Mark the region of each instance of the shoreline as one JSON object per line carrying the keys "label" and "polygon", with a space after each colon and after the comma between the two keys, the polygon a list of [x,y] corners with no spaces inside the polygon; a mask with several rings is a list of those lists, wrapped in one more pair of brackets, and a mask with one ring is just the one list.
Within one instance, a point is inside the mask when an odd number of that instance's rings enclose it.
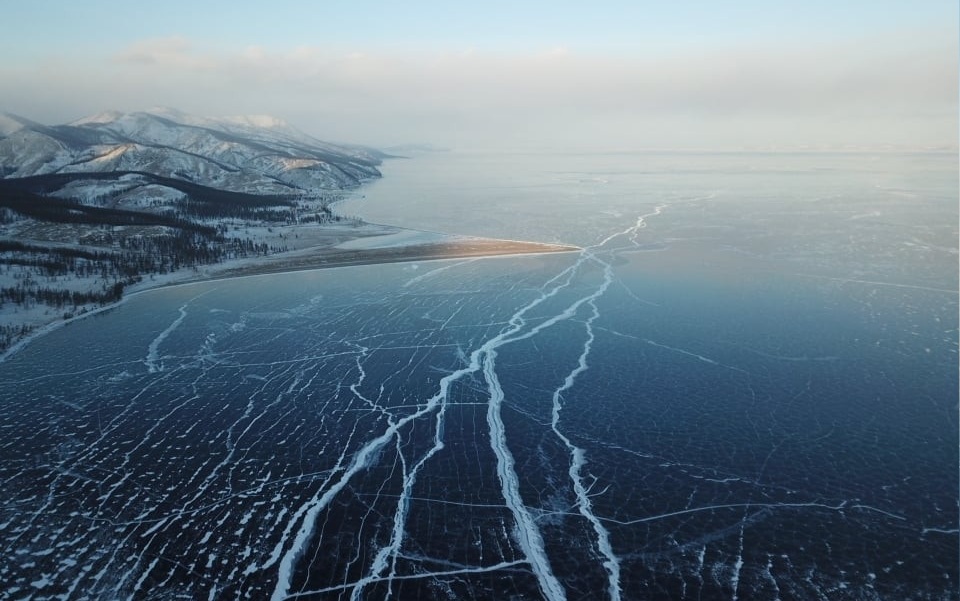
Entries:
{"label": "shoreline", "polygon": [[363,248],[342,248],[347,245],[317,248],[310,252],[287,253],[263,257],[239,266],[230,266],[224,263],[222,269],[214,269],[201,277],[175,282],[181,284],[221,279],[342,267],[466,258],[478,258],[571,252],[583,250],[575,246],[485,238],[472,238],[448,236],[449,240]]}
{"label": "shoreline", "polygon": [[0,353],[0,363],[7,361],[34,340],[75,321],[108,311],[125,303],[130,297],[161,288],[229,279],[324,269],[395,263],[444,260],[463,258],[485,258],[575,252],[581,251],[580,246],[452,235],[397,227],[368,224],[379,231],[372,234],[367,230],[345,238],[342,233],[332,232],[334,243],[313,245],[281,253],[261,257],[240,259],[209,265],[196,269],[155,276],[128,287],[120,300],[88,311],[67,319],[53,319],[39,325],[28,334]]}

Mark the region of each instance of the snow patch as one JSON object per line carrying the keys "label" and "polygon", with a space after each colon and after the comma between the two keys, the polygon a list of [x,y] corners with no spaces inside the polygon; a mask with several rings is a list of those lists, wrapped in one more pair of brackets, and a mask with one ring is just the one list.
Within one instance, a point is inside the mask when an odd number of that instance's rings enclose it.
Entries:
{"label": "snow patch", "polygon": [[222,119],[223,122],[240,125],[262,128],[284,128],[289,127],[287,123],[281,119],[268,115],[241,115],[239,116],[229,116]]}
{"label": "snow patch", "polygon": [[115,110],[107,110],[77,120],[70,123],[72,126],[106,124],[114,122],[124,116],[123,112]]}
{"label": "snow patch", "polygon": [[432,232],[412,230],[402,230],[391,234],[354,239],[338,244],[336,248],[347,250],[364,250],[413,246],[442,242],[447,242],[460,239],[460,237],[453,236]]}

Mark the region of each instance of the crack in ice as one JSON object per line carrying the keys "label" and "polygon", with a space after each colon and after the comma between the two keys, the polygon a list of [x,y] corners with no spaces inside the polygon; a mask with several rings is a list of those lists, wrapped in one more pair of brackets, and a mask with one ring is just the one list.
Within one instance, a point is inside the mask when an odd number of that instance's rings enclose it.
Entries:
{"label": "crack in ice", "polygon": [[587,359],[595,339],[592,324],[600,315],[595,301],[606,291],[612,281],[612,269],[609,264],[604,263],[604,283],[592,296],[588,302],[592,309],[591,316],[584,322],[588,337],[585,342],[576,367],[567,375],[563,383],[553,394],[551,428],[557,436],[566,446],[571,456],[571,462],[568,472],[577,498],[581,515],[590,522],[597,537],[597,547],[605,559],[603,564],[608,574],[608,591],[612,600],[617,601],[621,598],[620,571],[620,561],[613,551],[607,530],[593,512],[588,488],[584,487],[581,471],[586,462],[585,451],[573,444],[571,440],[559,430],[562,393],[573,387],[577,376],[588,369]]}
{"label": "crack in ice", "polygon": [[[403,426],[437,409],[434,444],[409,471],[404,469],[403,490],[398,500],[390,542],[379,550],[368,575],[352,585],[352,598],[356,598],[366,585],[385,579],[389,581],[398,578],[393,567],[387,577],[382,576],[389,564],[394,566],[405,530],[407,513],[417,475],[426,462],[443,448],[443,417],[447,406],[449,387],[465,376],[481,370],[489,393],[487,417],[491,447],[497,459],[497,471],[503,497],[514,518],[517,540],[536,577],[542,593],[550,601],[566,600],[565,590],[552,571],[540,530],[533,515],[522,499],[513,456],[508,447],[501,411],[505,396],[495,369],[496,349],[507,344],[530,338],[561,321],[572,319],[584,304],[593,303],[608,289],[613,280],[611,266],[596,257],[592,252],[612,240],[646,226],[645,217],[661,214],[662,206],[657,206],[653,212],[639,217],[635,225],[607,237],[598,244],[583,250],[576,262],[545,282],[538,297],[514,313],[505,329],[472,352],[467,365],[441,378],[438,392],[417,411],[390,424],[381,435],[367,443],[355,456],[347,470],[320,498],[316,497],[300,508],[290,523],[303,519],[291,545],[280,560],[277,583],[271,599],[278,601],[300,593],[290,593],[294,566],[312,536],[317,516],[349,482],[353,476],[369,467],[387,444],[396,437]],[[527,324],[525,315],[569,286],[582,265],[589,261],[604,265],[604,281],[594,292],[577,300],[558,313],[523,332]],[[606,558],[604,564],[609,574],[611,597],[619,598],[619,563],[610,547],[608,533],[593,512],[578,472],[585,461],[584,455],[567,439],[572,452],[571,477],[580,482],[581,512],[591,522],[598,537],[598,546]],[[569,376],[571,386],[578,371]],[[594,303],[595,314],[590,323],[599,316]],[[262,568],[269,567],[274,561],[268,561]],[[285,535],[278,547],[284,544]]]}

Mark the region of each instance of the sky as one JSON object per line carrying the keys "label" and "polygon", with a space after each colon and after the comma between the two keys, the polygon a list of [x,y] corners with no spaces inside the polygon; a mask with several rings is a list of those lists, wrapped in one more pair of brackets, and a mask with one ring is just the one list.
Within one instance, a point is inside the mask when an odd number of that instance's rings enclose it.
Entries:
{"label": "sky", "polygon": [[958,146],[958,4],[955,0],[657,1],[461,1],[279,0],[260,2],[166,0],[162,3],[124,1],[0,0],[5,28],[0,45],[0,109],[47,124],[64,123],[108,109],[131,111],[164,105],[201,116],[270,114],[322,139],[383,147],[400,144],[427,143],[461,149],[508,150],[710,150],[880,147],[931,148]]}

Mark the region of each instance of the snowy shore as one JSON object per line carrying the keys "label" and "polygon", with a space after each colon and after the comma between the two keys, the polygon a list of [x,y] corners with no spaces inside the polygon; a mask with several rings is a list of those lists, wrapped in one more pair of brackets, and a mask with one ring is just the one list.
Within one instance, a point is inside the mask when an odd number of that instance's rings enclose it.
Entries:
{"label": "snowy shore", "polygon": [[[289,250],[271,255],[230,260],[214,264],[182,269],[171,273],[148,275],[141,281],[126,288],[124,298],[159,287],[219,279],[295,271],[384,263],[576,251],[579,247],[531,242],[460,236],[374,224],[352,225],[311,224],[279,227],[252,226],[244,230],[244,234],[271,244],[282,242]],[[25,309],[8,304],[0,308],[0,323],[28,326],[31,331],[0,354],[0,362],[16,354],[32,340],[72,321],[110,309],[125,301],[121,301],[101,307],[91,307],[82,313],[68,317],[41,304]],[[74,280],[73,286],[83,286],[83,280]]]}

